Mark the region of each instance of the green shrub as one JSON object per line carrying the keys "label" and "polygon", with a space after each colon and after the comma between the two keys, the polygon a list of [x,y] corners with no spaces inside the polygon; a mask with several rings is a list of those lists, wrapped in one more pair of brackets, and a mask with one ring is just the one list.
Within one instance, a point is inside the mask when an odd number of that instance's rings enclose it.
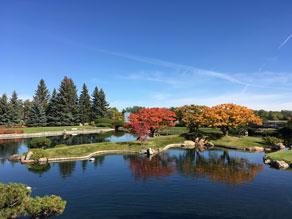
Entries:
{"label": "green shrub", "polygon": [[28,214],[32,216],[34,218],[46,218],[59,215],[63,213],[66,205],[66,201],[62,200],[60,197],[53,195],[52,196],[38,197],[31,199],[27,208],[27,210]]}
{"label": "green shrub", "polygon": [[283,143],[283,140],[279,138],[275,137],[267,136],[269,137],[264,137],[263,139],[265,143],[265,144],[270,145],[274,145],[279,143]]}
{"label": "green shrub", "polygon": [[59,196],[49,196],[32,198],[30,195],[32,191],[25,186],[27,185],[19,184],[9,184],[5,185],[0,183],[0,218],[15,218],[23,216],[30,216],[34,218],[45,218],[62,214],[64,210],[66,205],[66,201],[62,200]]}
{"label": "green shrub", "polygon": [[28,144],[29,147],[32,148],[46,148],[51,146],[52,142],[51,140],[45,137],[41,137],[37,138],[33,138]]}
{"label": "green shrub", "polygon": [[47,157],[45,151],[42,149],[37,149],[33,150],[33,155],[32,153],[31,159],[35,161],[37,163],[39,162],[37,161],[41,158],[43,158]]}
{"label": "green shrub", "polygon": [[9,185],[0,184],[0,218],[16,218],[17,216],[21,216],[25,215],[26,210],[26,204],[27,204],[29,200],[29,196],[31,191],[27,189],[25,185],[19,184],[7,184]]}
{"label": "green shrub", "polygon": [[112,124],[110,123],[97,123],[96,126],[99,127],[112,127]]}
{"label": "green shrub", "polygon": [[111,124],[114,122],[109,118],[100,118],[101,119],[97,119],[95,122],[96,124],[103,123],[107,124]]}

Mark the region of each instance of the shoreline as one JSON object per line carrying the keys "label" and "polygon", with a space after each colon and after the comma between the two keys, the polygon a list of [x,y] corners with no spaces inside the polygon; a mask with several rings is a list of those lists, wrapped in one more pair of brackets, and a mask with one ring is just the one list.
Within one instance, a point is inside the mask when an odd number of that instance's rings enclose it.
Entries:
{"label": "shoreline", "polygon": [[[48,163],[52,163],[67,162],[74,161],[87,160],[95,156],[101,155],[120,154],[140,154],[142,153],[138,151],[128,150],[103,150],[101,151],[97,151],[84,156],[74,157],[70,157],[52,158],[48,158]],[[162,149],[158,149],[153,155],[156,155],[171,148],[180,148],[187,149],[182,146],[183,144],[184,143],[179,144],[179,143],[177,144],[171,144],[167,145],[163,148]]]}
{"label": "shoreline", "polygon": [[12,139],[22,139],[38,137],[50,137],[54,136],[71,135],[93,134],[100,134],[112,131],[114,131],[114,129],[108,128],[104,128],[106,129],[102,129],[90,130],[91,129],[86,130],[66,131],[51,131],[45,132],[31,133],[13,134],[1,134],[0,137],[1,140]]}

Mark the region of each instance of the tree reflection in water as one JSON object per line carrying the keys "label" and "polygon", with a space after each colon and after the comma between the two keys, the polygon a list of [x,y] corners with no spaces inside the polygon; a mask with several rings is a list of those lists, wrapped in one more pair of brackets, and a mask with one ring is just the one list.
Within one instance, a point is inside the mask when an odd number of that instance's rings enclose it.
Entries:
{"label": "tree reflection in water", "polygon": [[150,159],[146,157],[126,156],[124,157],[129,162],[129,166],[136,180],[140,180],[141,179],[145,181],[152,177],[169,176],[176,171],[181,174],[198,178],[207,177],[212,181],[216,182],[220,182],[233,185],[251,182],[259,172],[263,170],[263,164],[259,164],[253,163],[247,159],[234,157],[230,157],[228,151],[213,151],[199,152],[195,150],[188,150],[177,156],[170,156],[166,153],[162,155],[158,155]]}
{"label": "tree reflection in water", "polygon": [[152,177],[154,177],[158,178],[162,176],[168,176],[172,174],[175,170],[175,160],[169,157],[165,154],[166,155],[158,155],[151,158],[145,157],[140,157],[131,155],[129,156],[124,156],[125,160],[129,161],[129,167],[131,170],[136,181],[137,180],[141,180],[146,181]]}

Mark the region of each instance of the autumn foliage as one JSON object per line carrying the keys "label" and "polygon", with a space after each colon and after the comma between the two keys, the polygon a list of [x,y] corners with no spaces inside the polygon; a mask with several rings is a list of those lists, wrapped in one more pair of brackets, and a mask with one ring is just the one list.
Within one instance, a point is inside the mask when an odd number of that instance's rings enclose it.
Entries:
{"label": "autumn foliage", "polygon": [[145,136],[146,134],[151,136],[152,138],[158,130],[171,126],[175,125],[174,121],[176,120],[175,117],[175,113],[165,108],[145,108],[141,109],[136,113],[131,114],[129,117],[129,121],[128,126],[133,133],[139,136],[137,138]]}
{"label": "autumn foliage", "polygon": [[252,110],[246,107],[234,104],[221,104],[216,106],[212,107],[192,105],[181,107],[176,110],[182,115],[182,120],[187,126],[191,132],[196,131],[200,127],[215,127],[220,128],[226,136],[231,128],[236,128],[240,126],[246,126],[250,124],[255,124],[260,125],[262,122],[260,118],[256,116]]}
{"label": "autumn foliage", "polygon": [[194,105],[186,105],[176,109],[176,113],[182,116],[181,117],[181,118],[184,123],[189,129],[190,132],[196,132],[200,126],[208,126],[209,122],[208,118],[206,117],[205,113],[210,110],[210,108],[206,106]]}
{"label": "autumn foliage", "polygon": [[262,123],[261,119],[255,115],[253,111],[247,107],[234,104],[219,104],[221,105],[214,106],[210,111],[206,111],[206,116],[209,118],[211,127],[217,127],[221,129],[224,134],[224,135],[228,135],[228,131],[232,128],[236,128],[240,126],[246,126],[250,124],[254,124],[261,125]]}

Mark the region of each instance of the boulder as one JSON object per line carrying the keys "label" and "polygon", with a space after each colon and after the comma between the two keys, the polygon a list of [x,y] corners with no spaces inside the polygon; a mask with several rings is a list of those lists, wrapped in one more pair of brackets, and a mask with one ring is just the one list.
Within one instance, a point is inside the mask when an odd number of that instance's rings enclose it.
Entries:
{"label": "boulder", "polygon": [[147,154],[149,155],[153,155],[154,154],[154,150],[150,148],[148,149],[147,150]]}
{"label": "boulder", "polygon": [[265,159],[264,162],[266,164],[271,164],[272,161],[269,159]]}
{"label": "boulder", "polygon": [[289,168],[289,164],[284,161],[273,161],[271,164],[271,166],[276,168],[279,169],[285,169]]}
{"label": "boulder", "polygon": [[282,143],[278,143],[269,147],[271,148],[271,149],[275,151],[280,150],[281,150],[285,149],[285,145]]}
{"label": "boulder", "polygon": [[17,154],[13,154],[15,155],[11,155],[9,158],[9,162],[10,161],[16,162],[21,160],[21,155]]}
{"label": "boulder", "polygon": [[25,159],[26,160],[30,160],[30,159],[33,154],[33,152],[31,151],[29,151],[26,156]]}

